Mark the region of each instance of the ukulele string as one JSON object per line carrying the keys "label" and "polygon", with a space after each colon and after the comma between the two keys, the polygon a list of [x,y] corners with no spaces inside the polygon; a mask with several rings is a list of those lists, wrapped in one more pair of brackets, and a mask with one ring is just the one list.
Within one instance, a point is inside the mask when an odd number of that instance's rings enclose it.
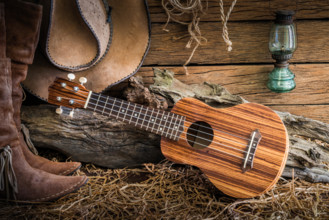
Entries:
{"label": "ukulele string", "polygon": [[[203,147],[216,151],[220,153],[223,153],[240,159],[244,160],[245,158],[239,156],[223,151],[220,150],[212,147],[210,147],[201,143],[198,142],[194,142],[196,143],[200,146]],[[212,143],[216,143],[220,146],[226,147],[230,148],[234,150],[241,151],[241,153],[247,153],[247,151],[244,151],[240,149],[236,148],[223,144],[222,144],[218,142],[213,141]],[[102,113],[102,111],[97,109],[94,110],[94,111],[101,114],[108,114],[109,116],[109,113]],[[188,140],[187,139],[180,136],[179,135],[178,139],[183,140],[188,142]],[[129,123],[128,119],[122,119],[122,121],[127,122]],[[183,131],[181,134],[187,134],[187,133]],[[79,103],[77,103],[81,105],[81,106],[85,106],[83,104]],[[138,124],[142,127],[144,126],[142,124]],[[193,137],[197,137],[199,136],[191,135]],[[208,141],[210,141],[207,139],[203,139]],[[250,155],[255,155],[251,153],[250,153]],[[113,110],[117,112],[119,111]],[[200,136],[199,138],[201,138]]]}
{"label": "ukulele string", "polygon": [[[242,153],[246,153],[248,152],[237,148],[220,143],[221,142],[212,141],[212,143],[214,143],[220,146],[221,146],[232,149],[238,151],[239,151]],[[238,158],[243,159],[245,158],[243,158],[238,156],[213,148],[210,147],[201,143],[195,142],[198,144],[203,147],[206,147],[213,150],[217,151],[221,153],[225,153]],[[196,136],[192,134],[189,135],[193,137],[199,137],[197,138],[202,139],[208,141],[210,141],[209,140],[202,137]],[[105,114],[101,111],[96,108],[94,110],[95,112],[98,111],[98,113]],[[178,138],[182,140],[188,141],[188,140],[184,138],[179,136]],[[122,119],[122,121],[126,121],[129,125],[129,120],[127,119]],[[111,109],[119,114],[120,114],[120,112],[114,109]],[[90,104],[93,104],[94,106],[98,106],[94,103],[90,102]],[[183,131],[181,134],[186,134],[188,133]],[[79,105],[84,106],[84,105],[78,102],[77,102]],[[223,137],[218,136],[214,136],[214,137],[221,138]],[[142,129],[143,125],[143,124],[139,124],[141,127]],[[241,143],[238,143],[246,146],[248,146]],[[138,119],[138,117],[130,116],[136,118]],[[251,153],[250,155],[255,155]],[[148,122],[151,122],[149,121],[145,120]],[[169,134],[168,132],[165,134]],[[187,128],[186,126],[183,127]],[[167,127],[168,129],[170,128],[168,127]],[[107,112],[106,114],[108,114]]]}
{"label": "ukulele string", "polygon": [[[215,137],[238,144],[242,145],[243,147],[247,146],[246,144],[235,141],[231,139],[226,138],[219,136],[213,136]],[[166,135],[171,136],[170,133],[170,129],[172,132],[172,128],[168,126],[153,122],[153,124],[162,126],[168,130],[166,133]],[[201,133],[208,135],[209,135],[209,133],[199,130],[195,129],[191,127],[188,127],[183,124],[182,126],[187,129]],[[143,114],[142,112],[138,115],[144,115],[144,121],[149,123],[152,121],[145,119],[147,115],[148,114]],[[201,139],[209,141],[208,140],[208,139],[190,134],[190,135],[194,137],[198,137]],[[113,112],[117,112],[119,114],[124,114],[114,109],[112,109]],[[131,115],[130,118],[134,118],[138,120],[138,117]],[[227,146],[227,147],[238,150],[243,152],[245,152],[239,149],[233,148],[229,146]],[[93,104],[94,106],[98,106],[94,103],[90,102],[90,104]],[[128,109],[127,112],[129,111],[133,112],[132,110]],[[212,130],[207,127],[204,128],[207,128],[208,130]],[[115,106],[118,107],[121,107],[117,105],[113,105]],[[141,127],[145,126],[146,125],[141,125]],[[104,107],[107,109],[110,109],[106,107]],[[192,124],[191,122],[187,121],[188,122]],[[183,131],[183,133],[187,133],[185,132]],[[199,126],[201,127],[200,124]],[[170,118],[169,116],[168,118]],[[123,118],[122,120],[124,120]],[[224,145],[223,143],[222,145]],[[153,132],[153,129],[152,130]]]}
{"label": "ukulele string", "polygon": [[[248,152],[237,148],[226,145],[222,143],[213,141],[213,143],[216,143],[221,146],[225,146],[225,147],[245,153]],[[243,146],[244,147],[248,146],[247,145],[243,143],[238,142],[233,140],[218,136],[213,136],[215,137],[233,142],[234,142]],[[131,116],[131,118],[137,118],[137,121],[140,115],[144,115],[144,121],[148,122],[149,125],[150,121],[146,120],[145,121],[146,115],[141,112],[140,113],[138,117],[135,117]],[[198,130],[191,128],[188,129],[196,131],[209,135],[209,133]],[[94,100],[98,102],[97,103],[101,102],[106,103],[99,99],[95,99],[91,97],[90,96],[90,100]],[[190,134],[189,135],[193,137],[197,137],[204,140],[209,141],[209,140],[202,137],[197,136]],[[115,106],[119,108],[123,107],[121,106],[115,105],[115,100],[114,103],[107,103],[112,105],[112,107]],[[98,105],[94,103],[90,102],[89,103],[94,105],[95,106],[94,111],[96,111]],[[117,117],[118,119],[118,116],[121,112],[118,111],[112,108],[111,110],[116,112],[118,113]],[[162,132],[161,136],[162,135],[170,135],[169,132]],[[108,96],[102,96],[104,98],[110,98],[113,100],[117,99],[115,97],[114,99]],[[164,128],[166,128],[169,130],[172,128],[165,126],[167,125],[163,125]],[[105,109],[111,109],[105,106],[104,106]],[[133,112],[133,110],[130,110],[128,107],[127,110]],[[161,124],[153,123],[154,124],[163,126]],[[221,132],[229,135],[231,134],[224,132],[223,132]],[[99,111],[99,113],[103,114],[104,112]],[[183,125],[184,128],[188,128],[187,126]],[[142,107],[136,106],[143,110]],[[182,134],[188,133],[183,131]],[[143,124],[141,124],[141,129],[143,126]],[[204,127],[207,128],[209,131],[209,128],[208,127]],[[153,127],[151,131],[152,133],[153,131]],[[97,94],[100,96],[102,95],[101,94]],[[128,125],[130,122],[131,121],[128,121]],[[79,103],[82,107],[83,105]],[[146,110],[147,111],[148,111],[147,107]],[[122,119],[123,121],[126,119]],[[215,129],[214,129],[215,131],[217,130]],[[204,145],[203,145],[203,146],[207,147]]]}
{"label": "ukulele string", "polygon": [[[216,129],[212,129],[215,131],[219,131],[218,132],[226,134],[230,136],[234,137],[248,141],[250,141],[250,139],[237,135],[227,132]],[[98,96],[107,99],[107,98],[110,100],[115,101],[116,98],[113,98],[109,96],[105,96],[100,94],[101,93],[93,93],[94,95],[98,94]],[[92,98],[91,95],[89,100],[96,100],[94,101],[105,103],[105,102],[99,99]],[[222,137],[220,138],[224,139],[240,144],[245,145],[242,143],[240,143],[236,141],[230,139],[222,138]],[[199,127],[204,128],[208,130],[210,130],[209,127],[203,126],[204,125],[199,125]],[[116,103],[111,104],[112,103],[107,103],[112,105],[120,108],[122,107],[114,104]],[[208,133],[201,131],[197,130],[200,132],[205,134],[209,134]],[[143,110],[141,106],[140,108],[138,105],[136,105],[139,109]],[[87,95],[86,95],[83,97],[87,99],[87,98],[89,94]],[[82,92],[88,93],[89,92],[83,91],[79,91]],[[108,109],[110,109],[105,106],[104,108]],[[148,111],[148,109],[146,106],[146,111]],[[171,114],[175,114],[177,115],[179,114],[173,113]],[[133,111],[129,109],[129,108],[127,109],[131,111]],[[172,118],[172,116],[170,116],[168,117]],[[128,104],[127,107],[129,106]],[[143,115],[145,115],[144,113]]]}
{"label": "ukulele string", "polygon": [[[230,136],[245,140],[250,141],[250,139],[240,136],[223,131],[216,129],[211,129],[215,131],[217,131],[221,133],[226,134]],[[210,130],[211,130],[209,127],[204,126],[199,124],[198,126],[205,129]],[[146,111],[144,115],[141,111],[141,115],[148,116],[148,111],[149,111],[147,107],[146,106]],[[222,138],[236,143],[244,145],[244,144],[230,139]],[[191,128],[190,128],[191,130],[198,131],[201,133],[207,134],[209,133],[205,132]],[[142,110],[144,108],[139,106],[144,106],[142,105],[138,106],[138,105],[135,106]],[[165,112],[181,116],[181,115],[178,114],[165,111],[163,112]],[[110,105],[117,107],[121,108],[120,107],[120,106],[113,104]],[[173,118],[173,116],[169,115],[168,118]],[[100,100],[99,102],[105,103],[105,102]],[[128,108],[127,109],[130,111],[133,111]],[[97,99],[91,98],[89,98],[95,100]],[[115,99],[111,98],[112,101]],[[186,126],[183,127],[187,128]],[[104,95],[103,98],[105,98]],[[107,103],[109,104],[111,103]],[[128,105],[126,106],[128,107]]]}
{"label": "ukulele string", "polygon": [[[243,143],[230,139],[218,136],[214,136],[217,137],[219,137],[221,139],[236,143],[244,146],[248,146]],[[114,99],[108,96],[102,96],[102,98],[109,98],[113,101],[114,100],[113,104],[111,103],[107,103],[109,104],[111,104],[112,108],[112,112],[114,110],[113,107],[115,106],[119,108],[123,107],[121,106],[115,105],[115,97]],[[189,128],[184,125],[183,126],[183,127],[191,130],[194,131],[208,135],[210,133],[195,129],[191,127]],[[239,138],[238,136],[231,134],[227,132],[222,131],[215,129],[212,130],[217,131],[235,137]],[[147,112],[149,111],[147,107],[144,109],[146,110],[145,114],[143,114],[141,111],[138,117],[141,115],[144,115],[144,119],[145,121],[146,116],[148,116]],[[97,99],[90,97],[90,100],[94,100],[98,103],[102,102],[108,104],[100,99]],[[208,131],[212,129],[211,128],[200,125],[197,126],[207,129]],[[143,110],[143,106],[142,105],[140,106],[136,105],[135,107],[137,107],[141,110]],[[129,111],[133,112],[134,111],[128,108],[127,107],[127,112]],[[164,124],[164,128],[171,129],[171,128],[165,125]],[[96,108],[97,104],[90,102],[89,103],[93,104]],[[104,108],[108,110],[109,108],[104,105]],[[171,118],[172,119],[173,117],[169,115],[167,119]],[[115,112],[118,112],[118,115],[121,113],[115,110]],[[249,141],[249,139],[243,138],[245,140]],[[150,122],[150,121],[146,121],[149,122],[148,125]],[[157,125],[160,125],[158,124],[154,123]],[[101,94],[98,95],[101,96]],[[170,122],[169,126],[171,124]],[[168,131],[167,134],[169,134]]]}
{"label": "ukulele string", "polygon": [[[219,131],[218,132],[226,134],[230,136],[234,137],[248,141],[250,141],[250,139],[237,135],[232,134],[227,132],[216,129],[212,129],[215,131]],[[220,137],[223,139],[240,144],[244,145],[245,144],[229,139]],[[100,94],[98,95],[102,97],[103,98],[108,98],[112,101],[116,99],[108,96],[103,96]],[[90,96],[90,100],[94,100],[99,102],[105,103],[105,102],[99,99],[98,100],[91,97]],[[204,128],[208,130],[212,130],[210,128],[202,125],[199,125],[199,127]],[[198,131],[201,133],[208,134],[207,132],[199,131],[201,130],[196,130],[192,128],[189,129],[193,130]],[[112,103],[107,103],[112,105],[120,108],[122,107],[114,104],[116,103],[111,104]],[[137,105],[135,106],[142,110],[144,110],[139,106]],[[142,115],[147,116],[147,112],[146,111],[146,115],[141,112]],[[129,110],[133,112],[133,111],[128,108],[127,109]],[[169,118],[171,118],[173,117],[169,115]],[[147,107],[146,110],[147,111],[148,111]],[[104,108],[108,109],[107,107]],[[179,114],[174,113],[177,115]],[[185,126],[184,126],[184,127],[188,128]]]}

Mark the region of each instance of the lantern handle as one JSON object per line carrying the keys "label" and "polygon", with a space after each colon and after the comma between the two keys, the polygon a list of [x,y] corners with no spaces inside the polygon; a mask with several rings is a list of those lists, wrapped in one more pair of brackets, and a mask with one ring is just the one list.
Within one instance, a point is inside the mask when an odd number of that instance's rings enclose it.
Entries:
{"label": "lantern handle", "polygon": [[[296,2],[296,8],[295,13],[296,11],[295,15],[296,21],[297,19],[297,14],[299,10],[298,6],[299,4],[299,0],[294,1]],[[270,14],[274,15],[276,13],[272,11],[271,2],[271,0],[269,0],[269,8]],[[327,0],[328,1],[329,3],[329,0]]]}

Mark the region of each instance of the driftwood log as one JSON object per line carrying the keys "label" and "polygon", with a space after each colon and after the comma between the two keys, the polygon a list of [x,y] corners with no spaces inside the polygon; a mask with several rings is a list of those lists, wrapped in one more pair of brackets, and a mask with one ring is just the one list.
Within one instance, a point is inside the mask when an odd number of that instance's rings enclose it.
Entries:
{"label": "driftwood log", "polygon": [[[22,120],[29,129],[32,140],[36,146],[55,149],[71,156],[73,160],[93,163],[97,165],[112,168],[118,168],[137,165],[150,162],[158,162],[163,159],[160,148],[160,137],[156,135],[136,129],[136,128],[100,115],[83,110],[76,110],[73,118],[67,115],[56,115],[54,106],[43,105],[39,106],[23,106],[22,111]],[[283,112],[277,112],[287,127],[290,139],[290,151],[283,177],[296,177],[313,182],[329,182],[329,124]],[[142,81],[137,78],[130,78],[130,84],[124,93],[125,97],[130,101],[146,104],[153,107],[164,109],[173,103],[184,97],[195,97],[214,107],[227,107],[246,102],[241,96],[232,95],[221,86],[205,82],[201,84],[187,85],[174,78],[174,74],[170,71],[155,69],[154,83],[149,89],[144,87]]]}

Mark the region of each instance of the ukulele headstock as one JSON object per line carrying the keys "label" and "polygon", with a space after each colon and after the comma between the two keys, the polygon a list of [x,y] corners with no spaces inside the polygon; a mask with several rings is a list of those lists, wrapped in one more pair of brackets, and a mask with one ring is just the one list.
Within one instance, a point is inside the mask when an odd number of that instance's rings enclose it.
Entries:
{"label": "ukulele headstock", "polygon": [[[90,91],[86,89],[83,85],[83,84],[87,82],[86,78],[82,76],[79,80],[81,84],[76,83],[72,81],[75,77],[76,76],[72,73],[68,75],[69,80],[68,80],[61,78],[56,78],[52,85],[49,87],[48,92],[49,90],[48,101],[51,105],[52,104],[59,106],[64,106],[72,109],[79,108],[84,108],[88,98]],[[61,107],[56,110],[56,113],[60,114],[63,112]]]}

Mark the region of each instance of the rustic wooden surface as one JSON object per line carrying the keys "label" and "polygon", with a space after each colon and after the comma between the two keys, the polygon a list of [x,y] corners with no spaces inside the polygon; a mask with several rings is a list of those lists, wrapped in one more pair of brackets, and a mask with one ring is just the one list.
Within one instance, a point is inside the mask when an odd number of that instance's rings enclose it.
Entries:
{"label": "rustic wooden surface", "polygon": [[[226,45],[221,36],[222,27],[220,22],[204,22],[199,25],[204,37],[208,40],[206,45],[200,46],[191,61],[191,64],[223,64],[256,63],[271,63],[272,61],[268,48],[269,33],[271,22],[267,21],[261,21],[255,22],[247,21],[245,22],[233,22],[228,25],[231,40],[233,43],[233,49],[230,53],[226,51]],[[169,24],[167,28],[171,31],[167,33],[163,29],[163,24],[154,23],[152,27],[152,41],[150,51],[143,65],[183,65],[191,53],[191,49],[186,49],[185,46],[188,40],[186,33],[186,28],[176,24]],[[298,48],[294,54],[291,62],[299,63],[310,62],[324,62],[328,61],[329,53],[329,46],[327,43],[329,39],[329,30],[327,27],[329,23],[327,20],[304,20],[298,22],[297,32],[298,36]],[[176,38],[186,35],[186,37],[181,39]]]}
{"label": "rustic wooden surface", "polygon": [[[155,0],[148,0],[152,24],[152,38],[151,47],[142,68],[138,73],[148,85],[152,83],[152,67],[169,68],[175,71],[178,79],[189,84],[205,81],[218,83],[225,86],[231,93],[239,95],[251,101],[267,105],[276,110],[285,111],[323,121],[328,123],[329,103],[328,87],[329,75],[329,28],[329,2],[320,0],[306,0],[292,1],[276,0],[266,1],[252,0],[238,1],[230,17],[228,25],[229,34],[233,44],[233,49],[229,54],[226,50],[226,46],[221,36],[222,26],[220,19],[219,5],[217,0],[209,0],[208,9],[201,18],[200,25],[201,34],[208,39],[207,44],[199,47],[187,68],[189,75],[185,75],[185,69],[181,67],[189,57],[193,47],[189,49],[184,47],[189,39],[186,27],[170,21],[166,28],[169,32],[163,30],[167,20],[167,16],[161,5],[161,1]],[[274,11],[278,9],[290,9],[296,11],[298,38],[298,47],[291,62],[294,64],[290,66],[296,76],[297,88],[290,93],[278,94],[270,92],[266,87],[267,76],[273,67],[273,61],[268,50],[268,38],[270,26],[274,18]],[[224,0],[224,4],[226,11],[232,1]],[[190,17],[186,14],[182,20],[189,21]]]}
{"label": "rustic wooden surface", "polygon": [[[287,9],[297,11],[297,19],[320,19],[329,18],[329,5],[327,0],[301,0],[295,1],[273,0],[268,0],[263,1],[257,0],[239,0],[236,5],[233,12],[230,17],[230,21],[263,20],[274,20],[274,11],[277,9]],[[148,3],[149,3],[151,18],[153,22],[160,22],[162,23],[167,20],[167,16],[162,8],[160,0],[149,0]],[[201,17],[201,21],[218,21],[220,18],[219,13],[220,9],[218,0],[208,0],[208,9],[205,14]],[[226,12],[231,4],[233,0],[224,0],[224,6]],[[183,19],[185,21],[189,21],[189,16],[184,16]],[[298,2],[298,5],[295,4]]]}
{"label": "rustic wooden surface", "polygon": [[[280,94],[274,94],[265,86],[268,79],[267,74],[271,69],[272,65],[221,66],[208,67],[206,71],[205,71],[204,67],[190,67],[188,68],[190,75],[188,76],[184,75],[184,68],[165,68],[177,73],[174,77],[186,84],[193,84],[207,81],[213,83],[219,84],[225,87],[230,93],[239,95],[253,102],[257,102],[269,105],[277,104],[282,105],[289,103],[298,105],[305,104],[318,104],[329,103],[329,78],[327,74],[329,74],[329,64],[315,65],[303,64],[305,65],[292,65],[291,70],[300,74],[296,76],[297,88],[290,93]],[[144,80],[146,84],[153,84],[153,68],[143,68],[140,72],[141,75],[145,75]],[[309,81],[304,81],[306,77]]]}
{"label": "rustic wooden surface", "polygon": [[[296,76],[297,88],[290,93],[280,94],[273,93],[265,86],[268,79],[267,75],[273,65],[245,65],[203,66],[197,66],[187,67],[190,75],[186,76],[184,68],[180,67],[165,67],[175,73],[175,78],[187,84],[193,84],[206,81],[222,85],[230,92],[241,96],[250,101],[267,105],[276,110],[289,112],[329,123],[329,106],[329,86],[329,64],[302,64],[298,65],[291,65],[291,70],[298,73]],[[153,69],[150,67],[144,67],[139,71],[138,75],[143,76],[145,84],[149,85],[153,83]]]}

